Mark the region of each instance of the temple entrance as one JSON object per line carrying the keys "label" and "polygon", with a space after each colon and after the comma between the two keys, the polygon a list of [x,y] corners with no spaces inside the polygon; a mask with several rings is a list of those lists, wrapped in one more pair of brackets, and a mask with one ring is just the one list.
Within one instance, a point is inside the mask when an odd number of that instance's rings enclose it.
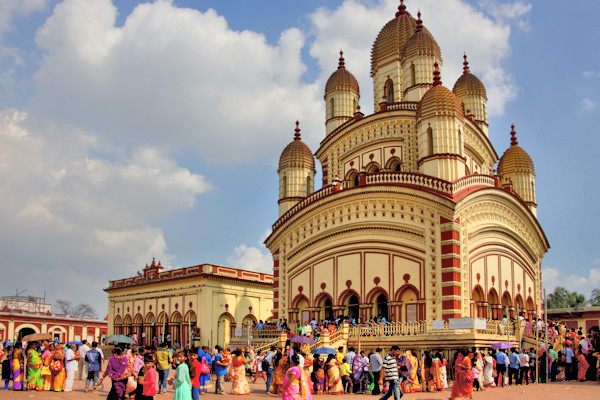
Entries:
{"label": "temple entrance", "polygon": [[358,298],[354,295],[349,298],[347,308],[348,316],[351,318],[355,319],[359,319],[360,317],[360,313],[359,302]]}
{"label": "temple entrance", "polygon": [[326,320],[333,321],[334,319],[332,302],[330,298],[327,298],[324,303],[324,318],[322,318]]}
{"label": "temple entrance", "polygon": [[25,336],[36,333],[34,329],[26,327],[19,330],[18,337],[19,341],[20,340]]}
{"label": "temple entrance", "polygon": [[389,313],[388,300],[386,296],[382,293],[377,297],[376,302],[377,317],[381,316],[381,317],[385,318],[389,323]]}

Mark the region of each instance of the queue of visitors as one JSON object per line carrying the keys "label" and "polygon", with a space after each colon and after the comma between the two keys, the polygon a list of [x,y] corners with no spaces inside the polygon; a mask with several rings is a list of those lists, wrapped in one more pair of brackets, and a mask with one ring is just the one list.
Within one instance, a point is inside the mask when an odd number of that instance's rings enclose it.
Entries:
{"label": "queue of visitors", "polygon": [[[364,394],[381,395],[383,400],[393,396],[397,400],[405,393],[425,391],[444,391],[451,386],[450,399],[472,396],[474,391],[513,385],[525,385],[536,382],[542,383],[566,380],[599,380],[600,337],[596,331],[587,335],[559,324],[550,324],[546,327],[535,325],[534,332],[548,331],[549,346],[542,344],[540,348],[497,350],[472,348],[451,353],[443,349],[418,353],[410,349],[402,350],[394,344],[387,353],[381,347],[369,351],[340,347],[336,354],[313,354],[300,344],[288,340],[283,348],[271,347],[269,351],[254,351],[253,347],[225,349],[220,346],[202,348],[173,346],[164,341],[158,348],[117,345],[103,368],[104,353],[97,343],[66,344],[44,341],[5,343],[0,351],[4,389],[23,390],[72,392],[75,379],[85,380],[84,392],[95,391],[108,379],[111,383],[108,398],[122,400],[127,397],[148,400],[158,394],[173,393],[175,399],[197,399],[206,393],[245,395],[250,393],[249,379],[255,383],[260,379],[264,380],[266,393],[280,395],[286,400],[308,399],[314,395]],[[329,329],[336,326],[318,323],[316,327]],[[284,320],[279,328],[275,324],[273,329],[287,329]]]}

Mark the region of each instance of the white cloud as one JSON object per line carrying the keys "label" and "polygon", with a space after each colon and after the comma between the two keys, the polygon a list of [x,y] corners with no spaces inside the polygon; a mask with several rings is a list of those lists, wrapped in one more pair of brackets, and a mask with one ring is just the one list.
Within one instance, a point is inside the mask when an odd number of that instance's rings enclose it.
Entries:
{"label": "white cloud", "polygon": [[272,274],[273,272],[273,260],[270,252],[264,245],[263,243],[270,233],[268,229],[261,237],[258,242],[258,247],[249,246],[242,244],[234,248],[233,253],[227,260],[230,265],[234,267]]}
{"label": "white cloud", "polygon": [[294,27],[283,32],[276,46],[268,44],[264,35],[249,31],[233,31],[227,25],[227,21],[212,9],[202,13],[196,10],[179,8],[167,1],[139,4],[120,27],[115,26],[117,10],[110,0],[66,0],[56,6],[52,15],[37,32],[36,41],[45,56],[35,76],[37,95],[32,102],[36,110],[54,114],[63,120],[77,123],[85,127],[107,132],[120,143],[130,144],[143,142],[153,147],[196,151],[203,159],[216,164],[234,164],[265,159],[272,164],[278,155],[272,148],[283,148],[293,137],[294,121],[299,118],[302,125],[303,138],[316,143],[322,134],[322,119],[313,117],[323,113],[317,85],[299,83],[306,68],[299,55],[304,43],[304,35]]}
{"label": "white cloud", "polygon": [[[14,278],[27,277],[27,286],[31,288],[42,287],[52,299],[56,297],[65,277],[80,276],[105,286],[108,280],[133,274],[154,256],[167,263],[175,257],[170,254],[161,229],[150,225],[147,221],[152,217],[163,216],[193,207],[198,196],[214,189],[213,185],[203,176],[180,166],[172,159],[158,150],[150,147],[138,147],[131,151],[113,145],[94,133],[68,126],[40,123],[34,116],[16,109],[0,111],[0,191],[2,206],[0,210],[0,252],[3,256],[3,263]],[[73,298],[88,299],[88,282],[82,280],[69,295]],[[94,301],[104,303],[102,296],[94,295]],[[34,275],[28,276],[27,271],[34,271]]]}
{"label": "white cloud", "polygon": [[586,78],[600,78],[600,71],[589,70],[587,71],[582,72],[582,76]]}
{"label": "white cloud", "polygon": [[[510,26],[504,17],[493,19],[486,16],[474,7],[459,0],[449,0],[441,2],[436,0],[421,0],[418,5],[421,11],[425,26],[430,30],[441,48],[444,61],[442,77],[445,86],[452,88],[462,71],[463,52],[467,53],[471,69],[486,85],[489,100],[488,107],[490,115],[503,114],[505,105],[517,95],[518,89],[513,76],[504,70],[501,64],[510,54]],[[315,40],[310,49],[310,54],[317,58],[323,72],[320,79],[323,83],[337,66],[338,49],[343,48],[347,67],[358,79],[362,94],[361,107],[368,112],[372,111],[373,104],[372,93],[372,81],[369,76],[371,47],[379,31],[394,15],[398,5],[397,0],[386,0],[370,8],[353,0],[348,0],[335,10],[319,9],[309,16],[315,28]],[[408,8],[412,15],[416,15],[416,4],[409,3]]]}
{"label": "white cloud", "polygon": [[596,101],[588,97],[585,97],[581,102],[582,109],[585,111],[590,111],[595,109],[597,105]]}
{"label": "white cloud", "polygon": [[528,18],[533,5],[528,2],[516,1],[512,2],[514,3],[500,2],[497,0],[479,0],[479,6],[501,23],[511,23],[515,25],[519,28],[525,31],[529,31],[531,28],[530,23]]}
{"label": "white cloud", "polygon": [[[543,288],[546,289],[547,293],[551,293],[557,286],[562,286],[571,291],[577,291],[586,295],[586,296],[590,294],[591,290],[600,287],[600,268],[591,268],[586,276],[578,274],[571,274],[565,277],[563,271],[557,268],[549,267],[548,268],[544,267],[542,270],[542,280]],[[594,260],[593,264],[596,265],[598,260]]]}

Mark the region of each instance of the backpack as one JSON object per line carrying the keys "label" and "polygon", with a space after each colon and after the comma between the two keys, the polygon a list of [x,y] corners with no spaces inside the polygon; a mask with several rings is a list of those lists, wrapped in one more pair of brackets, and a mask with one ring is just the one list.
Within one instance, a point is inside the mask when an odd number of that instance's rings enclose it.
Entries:
{"label": "backpack", "polygon": [[261,365],[263,371],[267,372],[269,367],[269,365],[268,361],[265,360],[267,359],[263,359]]}

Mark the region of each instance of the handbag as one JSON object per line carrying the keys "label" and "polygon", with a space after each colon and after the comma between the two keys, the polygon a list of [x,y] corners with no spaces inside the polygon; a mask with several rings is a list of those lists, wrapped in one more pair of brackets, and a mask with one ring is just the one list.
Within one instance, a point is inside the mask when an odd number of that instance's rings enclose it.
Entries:
{"label": "handbag", "polygon": [[132,376],[129,376],[127,380],[126,389],[126,393],[131,393],[137,389],[137,383],[136,379]]}
{"label": "handbag", "polygon": [[208,374],[210,373],[210,369],[204,358],[203,357],[202,362],[200,368],[200,373],[203,374]]}

